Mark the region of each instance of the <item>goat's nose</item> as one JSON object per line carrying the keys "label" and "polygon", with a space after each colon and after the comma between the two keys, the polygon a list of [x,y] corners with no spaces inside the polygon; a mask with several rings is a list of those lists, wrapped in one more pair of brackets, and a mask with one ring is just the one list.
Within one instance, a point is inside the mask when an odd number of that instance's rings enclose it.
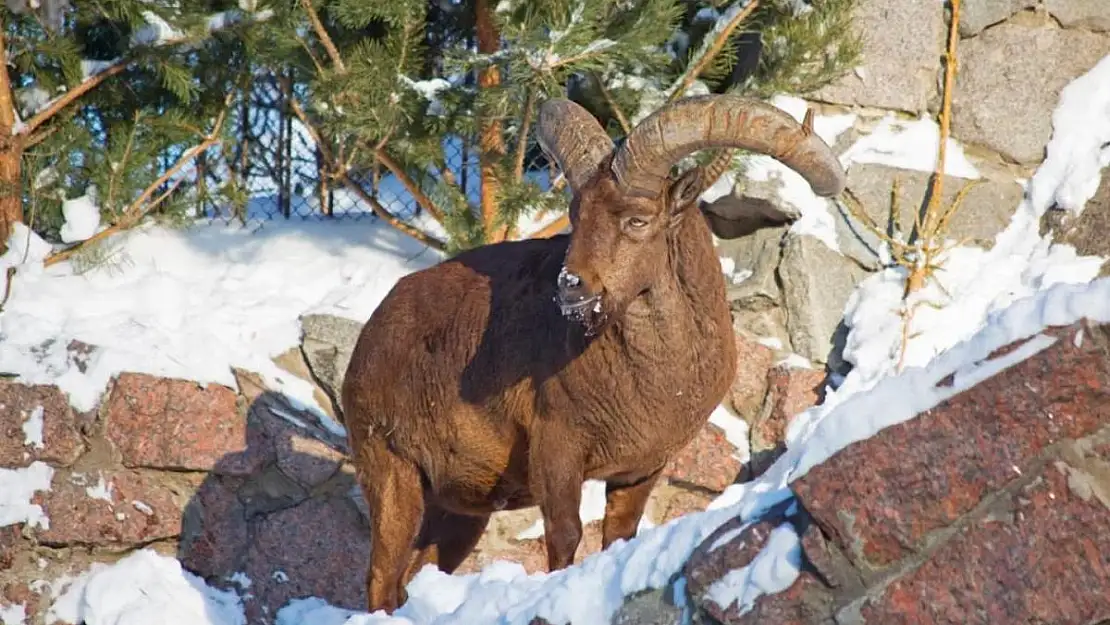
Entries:
{"label": "goat's nose", "polygon": [[561,290],[568,290],[580,288],[582,282],[580,277],[576,274],[570,272],[564,267],[558,276],[557,285]]}

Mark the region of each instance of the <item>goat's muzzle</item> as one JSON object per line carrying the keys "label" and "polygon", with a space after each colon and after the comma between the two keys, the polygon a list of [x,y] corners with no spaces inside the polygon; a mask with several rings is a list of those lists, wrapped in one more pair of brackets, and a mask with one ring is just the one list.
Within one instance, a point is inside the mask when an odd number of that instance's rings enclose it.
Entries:
{"label": "goat's muzzle", "polygon": [[563,316],[591,326],[593,321],[600,317],[602,313],[602,302],[601,294],[592,292],[581,278],[563,268],[558,277],[557,284],[557,291],[555,299]]}

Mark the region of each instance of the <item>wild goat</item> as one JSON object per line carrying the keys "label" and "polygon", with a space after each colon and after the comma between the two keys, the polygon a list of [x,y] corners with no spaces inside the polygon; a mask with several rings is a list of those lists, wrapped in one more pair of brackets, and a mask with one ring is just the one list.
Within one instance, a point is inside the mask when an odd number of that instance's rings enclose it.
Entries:
{"label": "wild goat", "polygon": [[721,169],[695,168],[673,180],[669,171],[680,159],[702,148],[740,148],[768,154],[799,172],[819,195],[836,195],[844,187],[844,172],[826,144],[806,126],[768,104],[725,94],[682,99],[644,119],[617,148],[589,112],[569,100],[553,99],[544,103],[537,121],[538,141],[563,171],[572,191],[570,235],[481,246],[400,280],[368,320],[355,347],[341,392],[351,452],[371,514],[371,557],[367,577],[369,609],[391,611],[405,601],[407,581],[427,562],[450,573],[470,554],[494,511],[538,505],[543,517],[549,571],[571,564],[582,535],[579,508],[583,480],[596,479],[607,483],[602,545],[633,537],[651,491],[670,457],[694,439],[733,381],[737,356],[724,280],[707,221],[691,207]]}

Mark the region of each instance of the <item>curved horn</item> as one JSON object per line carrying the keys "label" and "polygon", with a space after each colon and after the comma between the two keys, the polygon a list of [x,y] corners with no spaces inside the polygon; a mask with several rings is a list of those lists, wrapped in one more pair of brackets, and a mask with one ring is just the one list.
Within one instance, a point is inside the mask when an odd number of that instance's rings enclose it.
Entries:
{"label": "curved horn", "polygon": [[573,101],[562,98],[553,98],[544,102],[539,109],[537,124],[537,140],[543,150],[555,160],[573,190],[577,190],[593,175],[601,161],[612,152],[614,145],[597,120],[585,109]]}
{"label": "curved horn", "polygon": [[710,162],[701,167],[701,174],[699,177],[698,185],[696,194],[692,193],[692,197],[699,197],[709,189],[731,166],[734,153],[733,149],[723,149],[718,152]]}
{"label": "curved horn", "polygon": [[612,170],[622,188],[629,193],[656,198],[666,189],[671,166],[690,153],[707,148],[738,148],[769,155],[802,175],[817,195],[832,196],[842,191],[846,183],[845,172],[827,144],[817,135],[780,109],[758,100],[728,94],[689,97],[658,110],[643,120],[629,135],[612,160]]}

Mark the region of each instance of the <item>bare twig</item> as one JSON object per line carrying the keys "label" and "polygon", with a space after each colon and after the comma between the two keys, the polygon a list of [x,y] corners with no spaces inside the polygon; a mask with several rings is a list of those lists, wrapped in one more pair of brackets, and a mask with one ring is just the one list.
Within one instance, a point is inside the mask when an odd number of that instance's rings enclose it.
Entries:
{"label": "bare twig", "polygon": [[759,0],[750,0],[748,4],[735,15],[717,34],[704,53],[696,62],[685,71],[677,86],[671,91],[666,102],[672,102],[681,97],[693,84],[709,65],[724,46],[731,34],[742,22],[748,18],[759,5]]}
{"label": "bare twig", "polygon": [[446,244],[442,241],[425,233],[414,227],[404,223],[391,214],[382,206],[378,200],[368,193],[359,185],[352,181],[345,172],[340,172],[336,176],[339,181],[370,205],[373,212],[400,232],[404,233],[426,245],[440,251],[446,250]]}
{"label": "bare twig", "polygon": [[936,240],[940,234],[937,229],[941,220],[940,211],[942,197],[947,143],[950,131],[951,103],[955,74],[957,70],[956,49],[958,38],[957,30],[960,14],[960,0],[951,0],[952,11],[948,42],[945,54],[945,67],[944,90],[939,118],[939,139],[937,163],[932,179],[931,193],[924,217],[919,223],[923,259],[919,259],[907,280],[906,294],[914,292],[923,287],[930,271],[931,261],[941,250],[941,243]]}
{"label": "bare twig", "polygon": [[2,299],[0,299],[0,312],[3,311],[10,297],[12,288],[12,284],[17,271],[16,266],[9,266],[6,271],[6,280],[4,292]]}
{"label": "bare twig", "polygon": [[435,204],[419,187],[398,162],[383,149],[377,149],[374,156],[402,183],[418,204],[434,218],[441,223],[443,222],[443,214]]}
{"label": "bare twig", "polygon": [[595,77],[602,95],[607,105],[616,117],[623,131],[626,135],[631,132],[631,125],[628,119],[618,105],[605,84],[605,82],[601,76],[595,73]]}
{"label": "bare twig", "polygon": [[962,205],[970,191],[981,183],[983,179],[974,179],[967,182],[959,191],[953,201],[950,207],[946,210],[937,223],[937,232],[941,233],[946,232],[949,225],[950,220]]}
{"label": "bare twig", "polygon": [[298,35],[296,38],[298,42],[305,51],[309,58],[312,62],[318,74],[322,75],[326,72],[323,66],[312,51],[306,40],[302,37]]}
{"label": "bare twig", "polygon": [[334,42],[328,33],[318,14],[312,5],[311,0],[301,0],[301,4],[305,11],[314,31],[324,47],[337,72],[341,74],[345,74],[347,70],[342,58]]}
{"label": "bare twig", "polygon": [[947,249],[940,239],[952,216],[962,202],[972,185],[966,185],[956,197],[951,208],[941,214],[941,208],[947,142],[950,130],[952,92],[958,63],[956,53],[961,0],[951,0],[951,15],[948,40],[945,53],[945,66],[944,89],[939,120],[939,139],[937,163],[933,174],[930,197],[923,218],[918,215],[918,231],[920,235],[919,254],[913,257],[904,292],[903,325],[897,371],[903,370],[916,306],[922,302],[909,302],[910,296],[924,287],[928,278],[941,266],[939,258]]}
{"label": "bare twig", "polygon": [[939,124],[940,135],[938,149],[937,165],[933,177],[929,207],[926,213],[925,224],[926,232],[932,234],[935,227],[943,188],[947,142],[950,132],[951,104],[954,81],[958,63],[956,53],[958,37],[957,27],[960,15],[960,0],[952,0],[951,4],[952,8],[951,21],[948,42],[944,57],[945,61],[944,88]]}

